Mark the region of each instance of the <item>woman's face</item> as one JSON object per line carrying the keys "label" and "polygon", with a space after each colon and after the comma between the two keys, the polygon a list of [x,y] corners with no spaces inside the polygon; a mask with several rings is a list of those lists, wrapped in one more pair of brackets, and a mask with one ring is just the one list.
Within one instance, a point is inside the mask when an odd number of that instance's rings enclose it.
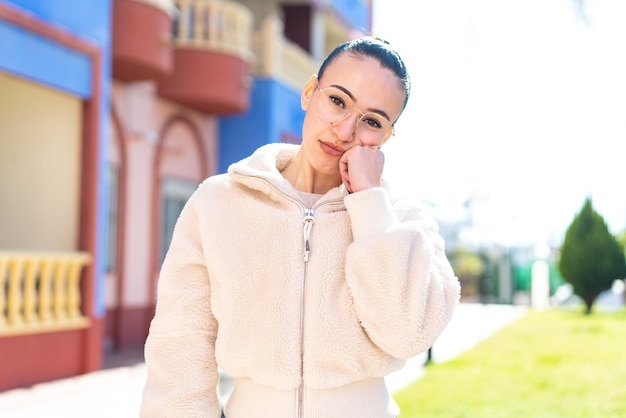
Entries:
{"label": "woman's face", "polygon": [[306,113],[304,121],[302,147],[312,168],[321,174],[339,176],[339,161],[344,152],[353,147],[360,146],[373,146],[380,147],[391,135],[391,125],[399,116],[403,108],[406,94],[398,78],[391,70],[382,68],[376,59],[363,56],[355,56],[344,53],[328,66],[321,80],[313,77],[305,85],[302,95],[302,106]]}

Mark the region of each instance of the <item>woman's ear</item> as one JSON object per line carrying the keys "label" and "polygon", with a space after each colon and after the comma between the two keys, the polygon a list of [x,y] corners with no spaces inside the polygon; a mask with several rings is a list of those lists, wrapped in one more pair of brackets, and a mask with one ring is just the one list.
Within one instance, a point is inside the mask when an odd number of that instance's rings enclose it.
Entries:
{"label": "woman's ear", "polygon": [[318,85],[318,81],[316,75],[312,75],[305,84],[302,91],[301,96],[301,106],[304,111],[306,111],[314,92]]}

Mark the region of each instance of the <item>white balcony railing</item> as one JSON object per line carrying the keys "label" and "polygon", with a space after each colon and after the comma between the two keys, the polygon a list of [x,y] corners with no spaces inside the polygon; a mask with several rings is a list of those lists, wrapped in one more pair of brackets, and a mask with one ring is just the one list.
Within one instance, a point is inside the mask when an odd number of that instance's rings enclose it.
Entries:
{"label": "white balcony railing", "polygon": [[174,0],[132,0],[140,3],[144,3],[155,7],[160,9],[164,11],[170,15],[173,15],[175,11],[175,7]]}
{"label": "white balcony railing", "polygon": [[253,15],[250,9],[237,2],[224,0],[174,0],[178,11],[175,17],[175,24],[172,42],[175,47],[206,48],[234,54],[248,60],[251,59],[251,45],[253,22]]}
{"label": "white balcony railing", "polygon": [[252,67],[252,73],[257,76],[272,77],[281,80],[297,90],[302,88],[311,75],[316,73],[320,63],[304,50],[286,39],[283,34],[283,22],[276,16],[270,16],[264,22],[260,32],[255,33],[253,40],[253,50],[255,57]]}

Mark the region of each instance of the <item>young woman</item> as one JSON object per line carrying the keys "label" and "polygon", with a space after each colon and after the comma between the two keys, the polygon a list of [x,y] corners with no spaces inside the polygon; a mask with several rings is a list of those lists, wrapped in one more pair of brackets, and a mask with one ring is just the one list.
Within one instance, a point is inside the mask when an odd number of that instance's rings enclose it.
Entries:
{"label": "young woman", "polygon": [[234,389],[225,407],[226,418],[396,418],[400,413],[385,384],[385,375],[402,368],[406,360],[427,350],[447,325],[459,301],[460,286],[444,253],[444,244],[435,224],[415,202],[393,197],[381,177],[385,158],[380,147],[389,139],[409,97],[409,75],[401,58],[387,43],[371,36],[344,43],[327,57],[316,76],[312,76],[303,88],[300,101],[305,112],[301,145],[273,144],[262,146],[249,157],[232,165],[226,174],[213,176],[203,182],[182,211],[159,279],[157,307],[145,348],[147,376],[141,407],[141,417],[220,417],[221,412],[216,390],[219,367],[235,379]]}

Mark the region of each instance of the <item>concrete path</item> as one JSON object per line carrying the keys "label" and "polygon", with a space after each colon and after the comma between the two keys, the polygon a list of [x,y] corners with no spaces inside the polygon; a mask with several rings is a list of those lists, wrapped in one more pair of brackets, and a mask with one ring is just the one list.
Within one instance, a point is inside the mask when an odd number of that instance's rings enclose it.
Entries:
{"label": "concrete path", "polygon": [[[137,418],[141,394],[145,376],[145,368],[142,362],[135,365],[103,370],[69,379],[39,384],[31,388],[0,392],[0,418]],[[499,305],[461,304],[451,322],[433,346],[432,353],[432,362],[444,362],[471,348],[480,341],[488,337],[503,327],[519,318],[527,312],[527,307]],[[426,353],[408,361],[404,369],[394,373],[388,377],[387,381],[391,391],[395,392],[422,376]]]}

